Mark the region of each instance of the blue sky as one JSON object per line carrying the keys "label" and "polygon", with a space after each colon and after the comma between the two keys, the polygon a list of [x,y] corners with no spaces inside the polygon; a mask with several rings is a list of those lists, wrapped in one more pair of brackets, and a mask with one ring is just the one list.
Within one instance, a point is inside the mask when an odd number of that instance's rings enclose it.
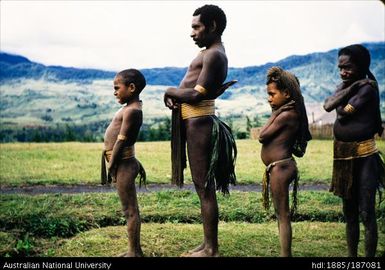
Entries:
{"label": "blue sky", "polygon": [[385,40],[385,6],[379,0],[353,1],[184,1],[37,1],[32,0],[24,1],[1,0],[1,51],[24,55],[30,59],[48,65],[55,65],[94,68],[116,71],[130,67],[143,68],[173,66],[186,67],[200,50],[189,37],[192,14],[196,8],[206,4],[216,4],[226,12],[228,23],[223,38],[229,60],[229,66],[240,67],[263,64],[270,61],[276,61],[293,54],[301,55],[313,52],[320,52],[355,43]]}

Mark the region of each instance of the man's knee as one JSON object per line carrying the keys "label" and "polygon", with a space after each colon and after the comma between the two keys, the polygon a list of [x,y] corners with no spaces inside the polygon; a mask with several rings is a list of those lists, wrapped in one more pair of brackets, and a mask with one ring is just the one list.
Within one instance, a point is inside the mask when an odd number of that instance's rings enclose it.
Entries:
{"label": "man's knee", "polygon": [[360,210],[360,215],[361,219],[364,224],[369,224],[375,220],[375,215],[374,211]]}
{"label": "man's knee", "polygon": [[198,192],[204,193],[208,191],[215,191],[215,181],[211,182],[212,183],[207,183],[207,181],[203,180],[203,178],[199,180],[192,179],[196,190]]}
{"label": "man's knee", "polygon": [[283,211],[281,212],[276,209],[276,218],[281,222],[286,222],[290,220],[291,219],[291,215],[289,211]]}
{"label": "man's knee", "polygon": [[199,192],[203,192],[204,191],[206,186],[205,183],[201,182],[202,181],[197,181],[194,179],[192,179],[193,184],[194,184],[195,189],[199,194]]}
{"label": "man's knee", "polygon": [[138,208],[133,206],[126,205],[122,205],[122,211],[125,217],[127,218],[131,218],[138,215]]}
{"label": "man's knee", "polygon": [[358,223],[359,221],[359,216],[358,212],[355,212],[355,213],[352,211],[353,212],[347,211],[345,209],[344,214],[344,218],[346,223],[351,224]]}

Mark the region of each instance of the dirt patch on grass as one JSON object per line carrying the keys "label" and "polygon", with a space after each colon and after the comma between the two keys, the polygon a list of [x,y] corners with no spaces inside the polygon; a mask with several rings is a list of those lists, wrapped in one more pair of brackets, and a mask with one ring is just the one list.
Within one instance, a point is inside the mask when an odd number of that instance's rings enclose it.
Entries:
{"label": "dirt patch on grass", "polygon": [[[0,194],[26,194],[33,195],[49,193],[68,193],[72,194],[77,193],[99,193],[116,192],[116,188],[112,185],[64,185],[49,185],[45,186],[41,185],[35,185],[37,186],[19,187],[1,187]],[[137,192],[154,192],[164,190],[174,190],[179,188],[174,185],[168,184],[151,184],[146,187],[137,188]],[[261,191],[261,185],[254,184],[256,185],[242,185],[230,186],[230,192],[233,190],[248,192],[251,191]],[[317,191],[324,190],[328,190],[330,186],[323,184],[307,184],[299,186],[299,190],[312,190]],[[192,184],[187,184],[182,187],[181,190],[190,190],[194,191],[195,189]]]}

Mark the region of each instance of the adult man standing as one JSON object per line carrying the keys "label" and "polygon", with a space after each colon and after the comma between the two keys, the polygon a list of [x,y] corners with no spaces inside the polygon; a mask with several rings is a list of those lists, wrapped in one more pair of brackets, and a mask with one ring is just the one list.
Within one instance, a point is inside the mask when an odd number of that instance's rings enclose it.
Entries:
{"label": "adult man standing", "polygon": [[379,92],[376,79],[369,69],[370,63],[370,53],[363,45],[351,45],[341,49],[338,53],[338,65],[342,82],[332,96],[326,99],[324,107],[327,112],[336,109],[337,115],[334,125],[334,152],[333,173],[331,191],[343,199],[343,211],[346,222],[346,231],[349,256],[356,257],[359,238],[359,218],[360,216],[365,228],[365,256],[370,257],[375,256],[377,246],[378,236],[375,209],[375,198],[376,190],[380,185],[384,186],[384,165],[381,159],[375,143],[374,137],[377,132],[380,136],[383,130],[379,106]]}
{"label": "adult man standing", "polygon": [[173,110],[172,151],[173,181],[180,185],[183,185],[183,171],[185,167],[185,141],[187,142],[188,156],[193,181],[200,200],[204,234],[204,239],[201,245],[185,254],[186,256],[201,257],[219,256],[218,245],[218,208],[216,196],[216,189],[220,189],[227,194],[229,184],[235,184],[236,177],[234,171],[236,152],[235,141],[228,126],[219,120],[215,115],[215,100],[232,82],[222,85],[227,76],[228,64],[227,57],[221,39],[222,34],[226,26],[226,17],[222,9],[213,5],[206,5],[199,8],[193,13],[191,37],[200,48],[205,47],[191,63],[185,75],[178,88],[168,88],[164,96],[165,105]]}

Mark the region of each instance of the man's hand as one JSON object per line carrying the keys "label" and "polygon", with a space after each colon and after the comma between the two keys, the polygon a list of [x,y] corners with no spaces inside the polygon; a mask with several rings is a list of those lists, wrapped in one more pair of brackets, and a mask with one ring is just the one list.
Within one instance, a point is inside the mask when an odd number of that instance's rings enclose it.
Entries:
{"label": "man's hand", "polygon": [[164,102],[165,106],[172,110],[173,109],[177,109],[178,107],[175,101],[176,100],[172,98],[165,93],[164,96]]}
{"label": "man's hand", "polygon": [[226,82],[217,90],[216,94],[216,98],[218,97],[222,94],[223,94],[224,91],[239,81],[236,80],[232,80],[227,82]]}
{"label": "man's hand", "polygon": [[114,181],[116,180],[117,168],[118,167],[113,164],[109,163],[108,165],[108,169],[109,173]]}

